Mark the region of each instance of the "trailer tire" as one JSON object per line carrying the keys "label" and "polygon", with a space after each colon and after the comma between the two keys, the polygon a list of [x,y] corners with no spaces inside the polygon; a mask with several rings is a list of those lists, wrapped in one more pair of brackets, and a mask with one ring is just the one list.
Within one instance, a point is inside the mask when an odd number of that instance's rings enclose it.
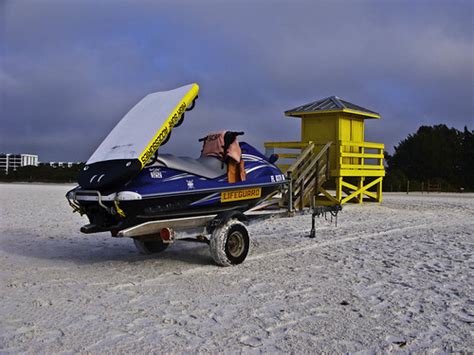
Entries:
{"label": "trailer tire", "polygon": [[161,239],[155,240],[143,240],[135,238],[133,239],[136,249],[142,254],[147,255],[159,253],[164,251],[168,246],[168,244],[164,243]]}
{"label": "trailer tire", "polygon": [[243,223],[235,219],[230,219],[225,223],[215,228],[210,239],[210,251],[213,259],[219,266],[227,266],[236,265],[242,263],[248,255],[250,247],[250,241],[248,231]]}

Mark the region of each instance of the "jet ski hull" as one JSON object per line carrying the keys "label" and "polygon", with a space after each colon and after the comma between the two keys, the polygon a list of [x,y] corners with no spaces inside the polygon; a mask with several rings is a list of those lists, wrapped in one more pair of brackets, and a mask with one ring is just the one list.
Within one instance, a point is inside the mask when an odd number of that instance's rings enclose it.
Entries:
{"label": "jet ski hull", "polygon": [[[173,218],[197,216],[222,213],[226,211],[238,211],[243,212],[258,204],[266,197],[279,190],[281,184],[273,184],[259,187],[243,186],[239,188],[226,189],[218,192],[206,191],[196,191],[187,195],[180,194],[150,197],[133,200],[117,200],[115,195],[112,201],[109,196],[104,196],[99,205],[97,195],[86,192],[77,191],[75,198],[79,203],[83,212],[87,215],[91,223],[101,230],[95,231],[111,231],[118,230],[149,221]],[[224,200],[230,196],[239,196],[249,195],[243,200]],[[122,213],[110,213],[118,207]],[[86,195],[89,199],[85,200]]]}
{"label": "jet ski hull", "polygon": [[[84,190],[79,187],[69,193],[70,200],[74,200],[81,212],[87,215],[91,223],[96,227],[92,231],[115,231],[148,221],[172,218],[196,216],[234,210],[243,212],[256,205],[279,189],[285,182],[284,176],[278,168],[269,162],[263,155],[246,143],[241,143],[243,150],[243,158],[247,175],[246,181],[229,184],[225,173],[217,171],[218,177],[212,179],[196,175],[189,172],[171,169],[159,163],[147,167],[136,177],[117,191],[94,191]],[[217,168],[221,166],[218,160]]]}

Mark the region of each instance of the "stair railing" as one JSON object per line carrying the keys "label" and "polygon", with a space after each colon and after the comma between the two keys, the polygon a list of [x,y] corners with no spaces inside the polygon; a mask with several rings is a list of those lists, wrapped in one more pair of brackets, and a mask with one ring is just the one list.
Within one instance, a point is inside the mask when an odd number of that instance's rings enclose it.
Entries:
{"label": "stair railing", "polygon": [[283,197],[284,202],[287,206],[289,215],[294,213],[295,209],[302,210],[308,204],[312,205],[315,197],[319,193],[319,189],[325,181],[329,179],[329,149],[332,143],[327,143],[322,149],[318,151],[314,143],[310,142],[307,146],[301,153],[295,162],[288,168],[287,172],[288,188]]}

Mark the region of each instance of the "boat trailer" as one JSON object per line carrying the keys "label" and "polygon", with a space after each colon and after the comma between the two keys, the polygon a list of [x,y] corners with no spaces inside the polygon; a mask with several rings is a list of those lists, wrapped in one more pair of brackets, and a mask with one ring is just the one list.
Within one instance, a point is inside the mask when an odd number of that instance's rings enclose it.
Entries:
{"label": "boat trailer", "polygon": [[171,244],[179,240],[205,243],[209,245],[212,258],[218,265],[227,266],[243,262],[248,254],[250,242],[247,226],[271,219],[284,218],[291,218],[295,216],[312,214],[311,230],[308,237],[316,238],[315,218],[321,216],[337,223],[337,216],[342,206],[316,206],[289,213],[287,208],[278,208],[279,198],[261,204],[244,212],[236,211],[228,211],[221,213],[190,217],[167,219],[147,222],[118,231],[112,235],[118,238],[132,238],[138,250],[144,254],[151,254],[163,251]]}

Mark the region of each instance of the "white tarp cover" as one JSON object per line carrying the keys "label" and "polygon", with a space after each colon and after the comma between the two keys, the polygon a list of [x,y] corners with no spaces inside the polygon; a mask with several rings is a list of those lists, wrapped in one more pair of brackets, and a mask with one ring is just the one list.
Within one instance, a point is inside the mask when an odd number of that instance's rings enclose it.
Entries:
{"label": "white tarp cover", "polygon": [[186,95],[192,89],[198,86],[195,84],[191,84],[169,91],[152,93],[147,95],[139,102],[125,115],[108,135],[88,160],[87,165],[101,161],[120,159],[137,159],[141,155],[170,116]]}

